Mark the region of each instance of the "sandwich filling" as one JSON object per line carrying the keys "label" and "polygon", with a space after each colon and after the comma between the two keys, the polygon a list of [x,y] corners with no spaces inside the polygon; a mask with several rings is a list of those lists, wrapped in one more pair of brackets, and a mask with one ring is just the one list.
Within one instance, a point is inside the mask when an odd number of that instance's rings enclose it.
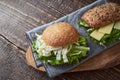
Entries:
{"label": "sandwich filling", "polygon": [[[120,39],[120,21],[116,21],[118,22],[114,22],[105,26],[101,27],[97,29],[91,28],[87,30],[88,34],[88,37],[89,35],[92,40],[94,42],[98,44],[103,46],[107,45],[111,45],[112,44],[116,41]],[[88,24],[87,24],[83,21],[82,20],[78,22],[78,24],[81,28],[81,26],[88,27],[89,27]]]}
{"label": "sandwich filling", "polygon": [[79,40],[75,43],[67,46],[61,47],[55,47],[47,45],[42,38],[42,35],[40,35],[36,34],[37,39],[35,40],[33,44],[34,52],[35,53],[37,54],[37,60],[41,60],[45,63],[48,63],[52,65],[56,65],[68,63],[68,64],[71,63],[79,63],[80,59],[87,56],[87,52],[91,49],[88,47],[87,46],[87,39],[84,37],[80,36]]}

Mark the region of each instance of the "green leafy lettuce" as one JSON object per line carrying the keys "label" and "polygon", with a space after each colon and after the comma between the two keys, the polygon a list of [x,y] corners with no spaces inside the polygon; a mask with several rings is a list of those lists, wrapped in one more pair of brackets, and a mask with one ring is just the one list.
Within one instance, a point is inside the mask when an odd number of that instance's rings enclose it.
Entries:
{"label": "green leafy lettuce", "polygon": [[90,27],[89,26],[85,21],[81,20],[78,22],[79,27],[84,27],[82,26],[86,27]]}
{"label": "green leafy lettuce", "polygon": [[[100,41],[96,40],[95,38],[91,37],[92,41],[100,45],[110,45],[114,43],[114,42],[120,38],[120,30],[118,29],[113,28],[112,32],[109,34],[105,34]],[[81,20],[78,22],[79,27],[88,27],[88,24],[85,22]],[[88,36],[90,36],[90,34],[96,29],[88,29],[87,32],[88,32]]]}
{"label": "green leafy lettuce", "polygon": [[[70,46],[67,46],[69,47],[67,48],[71,50],[68,50],[67,54],[66,55],[68,59],[68,60],[67,64],[74,63],[78,64],[81,58],[88,56],[87,55],[87,51],[91,50],[89,49],[91,48],[87,47],[87,39],[84,37],[80,36],[79,40],[77,42],[72,45],[71,45],[71,48],[69,48]],[[41,56],[42,53],[38,53],[37,50],[39,49],[35,46],[37,45],[36,42],[36,41],[33,43],[34,53],[38,54],[37,55],[37,60],[42,60],[46,63],[48,63],[52,65],[66,64],[65,63],[63,60],[64,59],[58,60],[56,60],[56,54],[55,56],[54,51],[51,51],[51,55],[46,57],[47,56]]]}
{"label": "green leafy lettuce", "polygon": [[[100,41],[96,40],[95,38],[91,37],[92,41],[98,44],[103,45],[110,45],[114,43],[114,42],[120,38],[120,30],[116,29],[113,28],[112,32],[110,34],[106,34],[102,37]],[[95,29],[89,29],[88,32],[89,37],[90,35]]]}

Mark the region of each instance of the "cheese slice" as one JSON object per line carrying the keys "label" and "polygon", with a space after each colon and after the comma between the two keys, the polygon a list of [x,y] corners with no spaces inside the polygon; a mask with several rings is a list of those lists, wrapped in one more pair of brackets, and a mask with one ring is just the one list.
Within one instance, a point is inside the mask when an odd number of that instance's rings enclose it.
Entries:
{"label": "cheese slice", "polygon": [[110,34],[113,28],[114,24],[115,23],[111,23],[111,24],[105,26],[98,29],[99,32],[103,33]]}
{"label": "cheese slice", "polygon": [[92,37],[99,41],[100,41],[102,37],[103,37],[105,33],[102,33],[97,30],[93,31],[90,35]]}
{"label": "cheese slice", "polygon": [[119,29],[120,31],[120,21],[117,21],[114,26],[115,29]]}

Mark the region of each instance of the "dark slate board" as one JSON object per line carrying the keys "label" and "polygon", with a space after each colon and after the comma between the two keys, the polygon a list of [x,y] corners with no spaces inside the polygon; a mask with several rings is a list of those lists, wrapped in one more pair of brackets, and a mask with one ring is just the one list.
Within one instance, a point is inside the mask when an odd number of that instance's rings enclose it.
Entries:
{"label": "dark slate board", "polygon": [[77,64],[68,64],[56,66],[53,66],[49,64],[45,64],[41,62],[43,61],[37,61],[36,58],[36,54],[33,53],[34,58],[36,63],[36,66],[39,67],[42,65],[44,65],[45,68],[49,76],[50,77],[54,77],[63,73],[79,65],[92,57],[107,49],[111,47],[119,42],[120,42],[120,40],[116,41],[113,45],[109,46],[103,46],[105,47],[95,44],[97,43],[92,42],[90,38],[88,36],[86,31],[87,29],[83,27],[79,27],[78,24],[77,24],[81,17],[83,13],[91,8],[95,7],[95,6],[103,4],[109,1],[107,0],[98,0],[93,3],[74,12],[67,15],[57,20],[51,22],[47,24],[40,26],[38,26],[38,27],[31,30],[27,32],[26,31],[27,38],[29,42],[32,49],[33,50],[32,46],[31,45],[35,39],[35,33],[42,34],[43,30],[50,25],[57,22],[64,22],[64,21],[69,23],[73,25],[76,28],[80,35],[85,36],[87,38],[88,42],[88,46],[90,47],[90,51],[88,52],[88,56],[85,58],[81,59],[80,63],[76,65]]}

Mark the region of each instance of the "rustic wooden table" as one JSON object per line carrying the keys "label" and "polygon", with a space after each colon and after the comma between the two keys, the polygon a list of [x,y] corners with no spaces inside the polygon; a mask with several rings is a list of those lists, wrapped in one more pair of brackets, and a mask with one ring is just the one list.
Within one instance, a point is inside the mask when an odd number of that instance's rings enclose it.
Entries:
{"label": "rustic wooden table", "polygon": [[49,78],[45,72],[38,71],[35,69],[27,65],[27,62],[25,58],[25,53],[29,45],[26,39],[25,32],[30,30],[36,27],[49,22],[57,19],[69,13],[74,11],[91,3],[96,0],[0,0],[0,80],[120,80],[120,65],[116,66],[112,68],[102,70],[86,71],[70,73],[66,73],[57,77],[53,78]]}

